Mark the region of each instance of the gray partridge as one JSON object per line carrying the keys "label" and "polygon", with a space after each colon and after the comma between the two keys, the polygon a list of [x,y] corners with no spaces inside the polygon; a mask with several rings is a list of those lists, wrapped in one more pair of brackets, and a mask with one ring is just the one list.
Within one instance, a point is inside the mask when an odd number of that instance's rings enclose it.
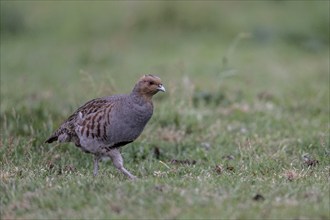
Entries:
{"label": "gray partridge", "polygon": [[94,176],[98,175],[98,163],[104,157],[110,157],[115,167],[130,178],[134,180],[135,176],[125,169],[123,165],[123,159],[120,153],[119,148],[132,142],[139,137],[153,113],[153,108],[152,97],[159,91],[165,92],[165,89],[161,82],[160,78],[150,74],[140,77],[130,94],[115,95],[91,100],[79,108],[65,121],[59,127],[45,142],[50,143],[56,141],[61,142],[72,142],[83,151],[94,155]]}

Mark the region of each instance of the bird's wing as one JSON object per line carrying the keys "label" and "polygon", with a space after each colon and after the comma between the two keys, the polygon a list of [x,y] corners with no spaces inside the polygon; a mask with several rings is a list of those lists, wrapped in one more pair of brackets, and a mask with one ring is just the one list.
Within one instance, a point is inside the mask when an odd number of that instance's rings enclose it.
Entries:
{"label": "bird's wing", "polygon": [[71,116],[67,119],[70,120],[70,117],[73,117],[75,122],[75,130],[78,136],[87,138],[91,138],[99,140],[106,141],[107,139],[107,129],[110,125],[110,113],[113,109],[117,102],[116,100],[101,98],[99,99],[95,99],[88,102],[84,105],[77,109],[77,111]]}
{"label": "bird's wing", "polygon": [[99,140],[107,141],[106,132],[107,134],[107,127],[109,126],[110,122],[109,114],[112,110],[114,105],[115,105],[125,96],[121,95],[117,95],[113,96],[94,99],[89,101],[80,107],[60,125],[60,127],[45,141],[48,143],[58,140],[58,137],[62,134],[66,134],[68,138],[66,141],[72,140],[71,138],[75,136],[83,136],[89,138],[95,138]]}

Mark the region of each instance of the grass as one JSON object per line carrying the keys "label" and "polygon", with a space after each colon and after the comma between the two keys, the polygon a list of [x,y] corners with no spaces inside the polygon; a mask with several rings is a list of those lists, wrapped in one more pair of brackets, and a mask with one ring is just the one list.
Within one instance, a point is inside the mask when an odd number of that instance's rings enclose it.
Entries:
{"label": "grass", "polygon": [[[288,1],[242,2],[99,2],[92,4],[85,2],[23,2],[1,1],[1,104],[0,108],[1,130],[0,143],[1,219],[95,218],[140,219],[151,218],[244,219],[329,219],[329,181],[330,175],[329,108],[329,1],[304,2]],[[167,93],[157,95],[154,100],[155,110],[153,117],[138,140],[122,149],[126,168],[139,177],[137,181],[129,181],[108,162],[101,163],[99,177],[92,178],[92,157],[79,151],[72,144],[44,145],[44,141],[59,124],[80,105],[92,98],[130,91],[135,81],[144,73],[155,73],[163,79]]]}

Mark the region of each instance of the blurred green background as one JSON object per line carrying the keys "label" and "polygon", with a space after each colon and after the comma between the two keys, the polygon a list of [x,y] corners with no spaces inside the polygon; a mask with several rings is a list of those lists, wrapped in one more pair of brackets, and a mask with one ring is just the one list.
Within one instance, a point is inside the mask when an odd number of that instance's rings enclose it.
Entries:
{"label": "blurred green background", "polygon": [[[130,90],[134,81],[141,75],[147,73],[159,74],[165,82],[175,83],[182,80],[183,76],[188,76],[197,87],[218,88],[219,75],[238,75],[234,80],[237,87],[250,83],[251,90],[243,92],[253,93],[255,88],[254,83],[258,84],[259,90],[275,88],[275,92],[280,93],[277,89],[277,83],[305,83],[314,78],[323,82],[327,80],[329,49],[329,1],[250,1],[164,2],[140,1],[111,2],[101,1],[92,2],[74,1],[65,2],[39,1],[1,1],[1,112],[13,105],[29,105],[36,101],[66,99],[71,103],[82,95],[85,100],[96,95],[105,95],[111,92],[125,92]],[[310,67],[306,82],[301,82],[297,79],[290,81],[290,77],[298,78],[300,71]],[[313,70],[314,62],[321,62],[323,66],[322,72]],[[94,84],[83,82],[91,76],[96,79]],[[84,92],[80,95],[77,89]]]}

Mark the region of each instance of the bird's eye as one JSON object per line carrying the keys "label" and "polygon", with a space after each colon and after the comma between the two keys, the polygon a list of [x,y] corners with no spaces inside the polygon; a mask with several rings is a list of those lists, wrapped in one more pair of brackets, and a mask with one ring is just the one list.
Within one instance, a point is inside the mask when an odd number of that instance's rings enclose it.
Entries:
{"label": "bird's eye", "polygon": [[154,85],[154,82],[150,81],[149,80],[149,85]]}

